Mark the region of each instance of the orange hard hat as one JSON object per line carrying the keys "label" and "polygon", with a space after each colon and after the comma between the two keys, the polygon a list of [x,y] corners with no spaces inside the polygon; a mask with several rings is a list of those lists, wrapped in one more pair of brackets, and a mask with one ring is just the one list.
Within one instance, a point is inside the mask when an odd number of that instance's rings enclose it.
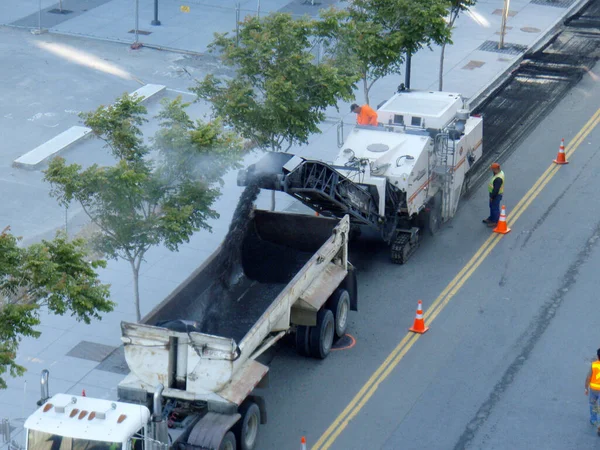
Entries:
{"label": "orange hard hat", "polygon": [[490,169],[500,169],[500,165],[497,163],[495,162],[491,164]]}

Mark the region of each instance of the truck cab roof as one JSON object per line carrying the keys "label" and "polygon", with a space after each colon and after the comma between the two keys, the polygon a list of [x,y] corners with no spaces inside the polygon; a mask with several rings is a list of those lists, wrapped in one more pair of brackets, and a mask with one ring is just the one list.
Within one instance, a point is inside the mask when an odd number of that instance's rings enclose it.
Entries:
{"label": "truck cab roof", "polygon": [[26,428],[60,436],[98,441],[124,443],[139,430],[148,423],[150,412],[145,406],[79,396],[67,394],[56,394],[37,409],[35,413],[28,417],[24,426]]}

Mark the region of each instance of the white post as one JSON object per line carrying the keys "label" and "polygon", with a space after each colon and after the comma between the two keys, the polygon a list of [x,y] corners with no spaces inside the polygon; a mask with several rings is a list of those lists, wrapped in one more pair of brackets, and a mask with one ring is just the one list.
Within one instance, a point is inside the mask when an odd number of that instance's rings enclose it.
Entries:
{"label": "white post", "polygon": [[505,48],[504,47],[504,38],[506,31],[506,27],[508,15],[509,10],[510,0],[504,0],[504,6],[502,16],[502,21],[500,35],[499,49]]}
{"label": "white post", "polygon": [[38,23],[38,30],[41,35],[41,17],[42,5],[42,1],[40,0],[39,3]]}
{"label": "white post", "polygon": [[138,37],[139,17],[139,0],[136,0],[135,7],[135,42],[137,45],[138,41]]}

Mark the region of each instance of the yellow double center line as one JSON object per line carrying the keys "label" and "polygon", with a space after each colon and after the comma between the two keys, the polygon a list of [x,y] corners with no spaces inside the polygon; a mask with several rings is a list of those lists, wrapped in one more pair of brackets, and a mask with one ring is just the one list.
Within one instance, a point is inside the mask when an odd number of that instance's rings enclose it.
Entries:
{"label": "yellow double center line", "polygon": [[[408,333],[373,374],[342,412],[329,427],[312,448],[312,450],[327,450],[347,426],[350,421],[356,416],[382,383],[399,363],[414,344],[423,335]],[[429,323],[433,322],[438,315],[490,253],[504,235],[500,234],[492,234],[484,243],[470,260],[445,288],[425,313],[424,317]],[[561,166],[552,163],[522,198],[508,217],[508,224],[513,225],[553,177]],[[588,135],[600,121],[600,108],[571,141],[565,150],[567,158],[571,156]]]}

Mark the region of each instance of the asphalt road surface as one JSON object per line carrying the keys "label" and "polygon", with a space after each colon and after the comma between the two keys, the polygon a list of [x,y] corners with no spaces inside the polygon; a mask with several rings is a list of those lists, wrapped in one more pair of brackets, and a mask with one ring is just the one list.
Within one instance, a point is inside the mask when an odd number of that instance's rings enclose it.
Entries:
{"label": "asphalt road surface", "polygon": [[[480,222],[488,215],[486,184],[464,201],[456,217],[437,235],[426,239],[405,267],[389,264],[387,249],[376,240],[362,239],[351,251],[352,260],[359,269],[359,312],[352,313],[348,331],[357,341],[353,348],[334,352],[323,362],[298,357],[292,345],[281,345],[271,365],[271,387],[265,391],[270,423],[262,428],[259,449],[298,448],[301,436],[307,436],[308,448],[349,450],[386,449],[578,449],[600,447],[600,439],[589,422],[587,399],[584,395],[584,378],[600,342],[597,268],[600,263],[600,210],[598,206],[600,131],[597,127],[600,92],[594,73],[584,78],[533,131],[505,163],[506,186],[504,199],[512,232],[505,236],[494,234]],[[425,335],[407,335],[419,298],[423,301],[430,330]],[[562,137],[567,144],[568,166],[552,165]]]}

